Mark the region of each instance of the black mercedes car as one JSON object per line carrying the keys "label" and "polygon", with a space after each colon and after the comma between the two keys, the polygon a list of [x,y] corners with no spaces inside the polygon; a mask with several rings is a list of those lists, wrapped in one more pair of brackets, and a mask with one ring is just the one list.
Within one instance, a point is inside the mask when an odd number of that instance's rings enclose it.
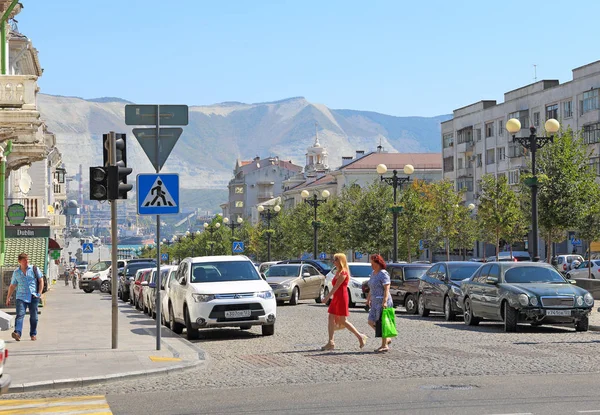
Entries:
{"label": "black mercedes car", "polygon": [[128,262],[126,266],[122,272],[119,272],[118,293],[118,298],[125,302],[129,301],[130,291],[130,283],[134,278],[138,270],[146,268],[152,268],[156,267],[156,260],[152,259],[146,259],[146,261],[137,260],[133,262]]}
{"label": "black mercedes car", "polygon": [[464,322],[468,325],[478,325],[481,319],[504,321],[504,332],[516,332],[518,322],[530,323],[535,326],[545,324],[573,324],[576,331],[587,331],[589,327],[588,316],[595,301],[589,292],[567,280],[550,264],[529,262],[494,262],[483,265],[469,280],[464,281],[461,287],[463,295]]}

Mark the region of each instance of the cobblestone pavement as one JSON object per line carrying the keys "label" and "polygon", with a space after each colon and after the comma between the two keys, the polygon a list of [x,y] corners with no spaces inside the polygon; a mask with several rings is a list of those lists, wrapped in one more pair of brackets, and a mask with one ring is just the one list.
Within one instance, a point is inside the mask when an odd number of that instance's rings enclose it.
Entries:
{"label": "cobblestone pavement", "polygon": [[518,333],[504,334],[501,323],[483,323],[477,327],[467,327],[462,321],[446,322],[441,314],[434,313],[428,318],[406,315],[401,308],[397,312],[398,337],[393,341],[391,351],[385,354],[373,353],[380,340],[372,338],[372,331],[367,324],[367,313],[360,308],[351,309],[350,321],[370,336],[364,351],[359,350],[357,339],[349,331],[336,332],[336,351],[324,352],[319,349],[327,341],[326,328],[327,311],[325,306],[306,301],[297,306],[283,306],[278,308],[278,318],[275,336],[262,338],[259,327],[246,331],[231,329],[201,331],[201,339],[195,343],[207,353],[207,364],[198,369],[177,374],[110,383],[65,391],[44,391],[43,396],[107,394],[158,390],[165,391],[204,388],[224,388],[289,384],[299,384],[399,378],[528,374],[573,373],[600,372],[599,346],[600,332],[576,333],[572,327],[534,327],[520,324]]}

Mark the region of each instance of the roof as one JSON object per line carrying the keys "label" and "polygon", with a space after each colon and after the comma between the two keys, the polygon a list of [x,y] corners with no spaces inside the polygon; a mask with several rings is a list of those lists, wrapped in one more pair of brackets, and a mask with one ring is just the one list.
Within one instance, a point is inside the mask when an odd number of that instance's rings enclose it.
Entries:
{"label": "roof", "polygon": [[321,185],[329,184],[333,184],[337,182],[335,178],[335,177],[330,174],[329,174],[324,175],[324,176],[313,181],[305,181],[290,189],[288,190],[297,190],[305,188],[309,188]]}
{"label": "roof", "polygon": [[191,259],[193,263],[219,262],[236,261],[242,262],[243,261],[249,261],[251,262],[249,258],[243,255],[223,255],[219,256],[213,256],[191,257],[185,259]]}
{"label": "roof", "polygon": [[341,167],[340,170],[367,169],[376,169],[377,165],[381,164],[385,164],[389,170],[401,169],[407,164],[411,164],[416,170],[423,169],[442,169],[442,153],[389,153],[373,152],[364,156]]}
{"label": "roof", "polygon": [[19,267],[18,256],[21,253],[27,253],[29,258],[29,264],[37,266],[45,275],[47,260],[46,262],[48,247],[48,238],[41,237],[39,238],[6,238],[6,250],[4,267]]}

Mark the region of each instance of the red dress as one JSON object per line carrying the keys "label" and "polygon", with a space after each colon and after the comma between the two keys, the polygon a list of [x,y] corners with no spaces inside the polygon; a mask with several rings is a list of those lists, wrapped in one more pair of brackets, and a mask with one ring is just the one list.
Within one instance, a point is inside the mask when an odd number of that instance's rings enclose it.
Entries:
{"label": "red dress", "polygon": [[[343,271],[338,275],[345,280],[342,283],[335,292],[331,301],[328,309],[328,313],[338,316],[349,316],[348,296],[348,292],[347,288],[349,280],[348,275],[346,271]],[[335,286],[337,279],[337,274],[332,281],[332,286]]]}

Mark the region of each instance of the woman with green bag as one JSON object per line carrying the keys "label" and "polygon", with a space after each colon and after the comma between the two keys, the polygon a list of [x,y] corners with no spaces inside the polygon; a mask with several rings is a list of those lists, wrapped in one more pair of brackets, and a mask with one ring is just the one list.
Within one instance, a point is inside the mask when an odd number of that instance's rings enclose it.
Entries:
{"label": "woman with green bag", "polygon": [[385,309],[391,309],[394,313],[393,303],[389,291],[391,281],[389,273],[385,270],[386,265],[384,260],[380,254],[375,254],[370,257],[370,261],[373,271],[368,283],[370,290],[366,302],[370,308],[369,312],[368,323],[371,327],[375,329],[375,337],[380,337],[382,340],[381,347],[375,350],[376,354],[389,351],[389,345],[391,341],[392,334],[390,330],[389,324],[395,320],[390,320],[389,310],[385,312],[387,318],[385,336],[382,324]]}

